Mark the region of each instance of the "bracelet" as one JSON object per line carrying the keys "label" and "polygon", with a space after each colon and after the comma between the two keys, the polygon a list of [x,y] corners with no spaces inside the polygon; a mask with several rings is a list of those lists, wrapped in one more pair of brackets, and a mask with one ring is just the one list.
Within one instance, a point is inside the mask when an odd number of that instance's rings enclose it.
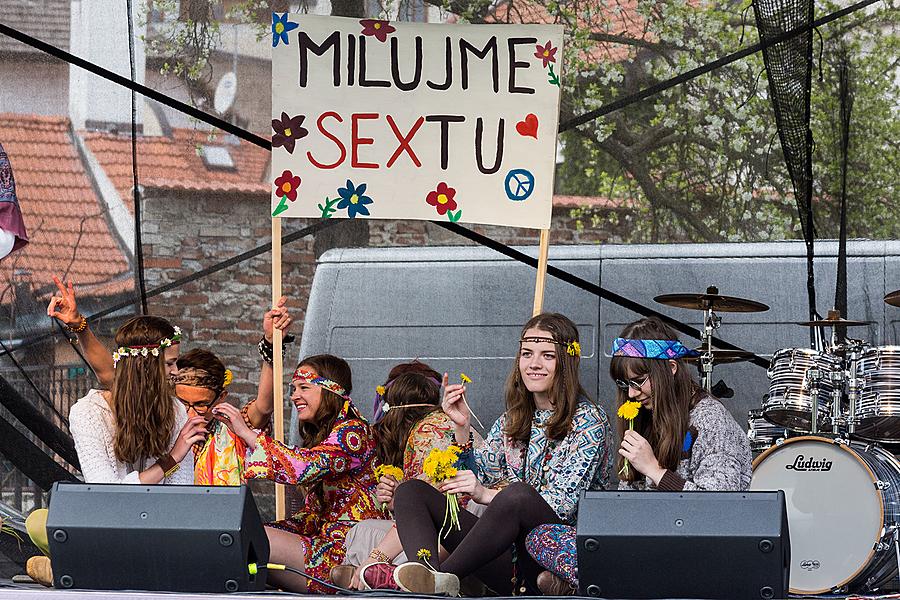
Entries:
{"label": "bracelet", "polygon": [[[263,336],[258,343],[258,350],[260,355],[263,360],[271,365],[274,361],[274,345]],[[295,336],[289,334],[284,336],[283,335],[282,345],[283,351],[285,345],[295,342]]]}
{"label": "bracelet", "polygon": [[65,324],[66,329],[70,332],[75,333],[79,333],[83,331],[87,328],[88,324],[86,317],[82,316],[81,315],[81,319],[78,325],[74,327],[68,324]]}
{"label": "bracelet", "polygon": [[391,564],[392,560],[387,554],[375,547],[369,554],[369,558],[371,558],[377,561],[386,563]]}
{"label": "bracelet", "polygon": [[164,473],[164,477],[169,477],[180,469],[180,464],[175,461],[171,454],[166,454],[158,458],[155,464],[161,467]]}
{"label": "bracelet", "polygon": [[470,430],[469,438],[466,443],[461,445],[457,443],[456,445],[460,450],[460,454],[467,452],[472,451],[474,443],[474,435],[471,429]]}

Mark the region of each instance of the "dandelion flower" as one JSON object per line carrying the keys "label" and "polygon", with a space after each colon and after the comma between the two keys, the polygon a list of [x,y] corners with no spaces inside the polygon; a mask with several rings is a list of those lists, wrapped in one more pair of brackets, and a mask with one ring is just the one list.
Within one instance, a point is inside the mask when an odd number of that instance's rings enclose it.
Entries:
{"label": "dandelion flower", "polygon": [[464,373],[460,373],[460,378],[462,383],[472,383],[472,380]]}

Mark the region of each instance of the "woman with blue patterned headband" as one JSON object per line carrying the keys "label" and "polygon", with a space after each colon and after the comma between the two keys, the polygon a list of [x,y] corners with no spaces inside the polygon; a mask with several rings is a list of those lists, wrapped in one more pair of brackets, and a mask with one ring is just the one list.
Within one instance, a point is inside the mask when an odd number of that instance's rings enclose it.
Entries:
{"label": "woman with blue patterned headband", "polygon": [[[706,393],[692,378],[682,358],[698,354],[679,343],[674,331],[657,318],[650,317],[631,323],[613,343],[610,375],[617,384],[619,404],[639,403],[639,408],[630,425],[626,426],[626,419],[619,419],[619,431],[622,441],[619,450],[619,489],[677,491],[703,490],[736,491],[749,489],[751,475],[751,454],[746,433],[720,401]],[[540,564],[549,570],[538,579],[544,594],[560,595],[574,592],[577,585],[576,542],[574,527],[545,525],[532,532],[527,541],[529,551]]]}

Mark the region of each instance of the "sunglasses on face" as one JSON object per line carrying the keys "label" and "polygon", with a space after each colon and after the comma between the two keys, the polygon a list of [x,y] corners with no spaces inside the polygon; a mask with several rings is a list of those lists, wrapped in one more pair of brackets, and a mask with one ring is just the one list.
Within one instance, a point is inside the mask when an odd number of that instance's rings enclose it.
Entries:
{"label": "sunglasses on face", "polygon": [[620,390],[626,391],[631,388],[637,391],[641,391],[642,387],[649,378],[649,373],[632,379],[623,380],[619,379],[615,379],[615,384]]}

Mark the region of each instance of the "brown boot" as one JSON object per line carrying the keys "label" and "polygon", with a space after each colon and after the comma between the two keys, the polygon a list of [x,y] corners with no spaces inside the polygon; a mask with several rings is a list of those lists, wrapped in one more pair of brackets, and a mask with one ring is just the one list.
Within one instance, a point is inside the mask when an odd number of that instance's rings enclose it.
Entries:
{"label": "brown boot", "polygon": [[26,573],[35,581],[47,587],[53,587],[53,577],[51,563],[50,559],[45,556],[33,556],[28,559],[26,565]]}
{"label": "brown boot", "polygon": [[339,565],[332,568],[330,572],[330,576],[332,583],[342,588],[349,589],[352,578],[356,570],[356,566],[345,564]]}
{"label": "brown boot", "polygon": [[575,587],[570,584],[566,581],[550,571],[544,571],[537,576],[537,587],[545,596],[569,596],[575,594]]}

